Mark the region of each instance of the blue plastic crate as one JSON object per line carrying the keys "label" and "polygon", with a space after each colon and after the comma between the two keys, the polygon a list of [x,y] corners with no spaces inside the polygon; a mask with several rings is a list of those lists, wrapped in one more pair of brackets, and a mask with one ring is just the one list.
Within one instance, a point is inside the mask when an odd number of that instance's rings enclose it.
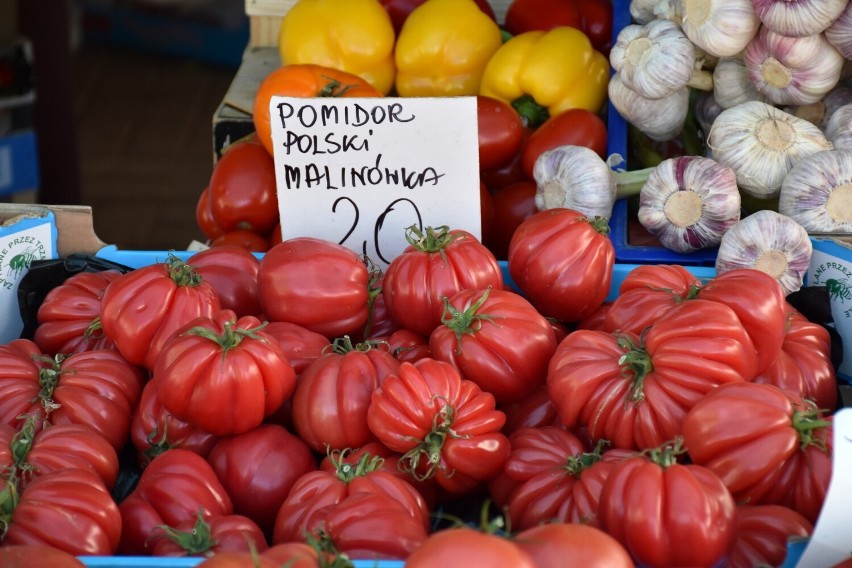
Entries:
{"label": "blue plastic crate", "polygon": [[39,185],[39,168],[37,154],[36,137],[33,130],[22,130],[0,137],[0,195],[8,195],[23,191],[37,190]]}

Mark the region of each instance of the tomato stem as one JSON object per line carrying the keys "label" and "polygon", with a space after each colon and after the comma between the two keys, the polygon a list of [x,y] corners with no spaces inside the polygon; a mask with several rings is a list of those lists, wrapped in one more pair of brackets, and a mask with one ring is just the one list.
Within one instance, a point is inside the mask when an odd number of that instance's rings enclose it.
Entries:
{"label": "tomato stem", "polygon": [[[434,477],[438,470],[444,467],[441,463],[441,452],[447,436],[461,438],[452,428],[455,410],[450,404],[445,404],[433,417],[432,429],[421,442],[402,456],[399,463],[419,482]],[[448,477],[452,476],[455,472],[443,470]],[[421,473],[421,463],[425,463],[425,471]],[[425,462],[420,461],[425,457]]]}
{"label": "tomato stem", "polygon": [[197,519],[191,531],[180,531],[167,525],[159,525],[158,528],[162,530],[168,538],[183,549],[190,556],[201,554],[209,551],[218,544],[218,541],[212,537],[211,526],[204,520],[203,511],[197,512]]}
{"label": "tomato stem", "polygon": [[641,402],[644,398],[644,381],[647,375],[653,371],[653,364],[649,353],[640,345],[636,345],[631,338],[620,334],[617,338],[617,344],[627,351],[619,358],[618,363],[622,368],[622,375],[626,377],[632,373],[629,401],[636,403]]}
{"label": "tomato stem", "polygon": [[6,485],[0,492],[0,541],[5,540],[11,521],[12,516],[18,504],[19,500],[18,481],[14,478],[10,478],[6,480]]}
{"label": "tomato stem", "polygon": [[235,328],[236,322],[232,320],[224,323],[223,328],[223,332],[221,335],[210,329],[202,326],[195,326],[186,331],[185,334],[189,334],[204,338],[218,344],[222,348],[223,357],[229,350],[238,346],[245,337],[257,340],[266,341],[262,336],[256,334],[267,326],[269,322],[264,322],[256,327],[248,329]]}
{"label": "tomato stem", "polygon": [[679,456],[686,452],[682,436],[677,436],[676,438],[655,448],[647,449],[641,452],[651,461],[657,464],[663,468],[666,468],[676,464]]}
{"label": "tomato stem", "polygon": [[368,473],[380,470],[384,462],[384,458],[366,453],[362,454],[356,463],[352,464],[344,462],[345,455],[351,451],[349,449],[337,450],[328,449],[327,455],[329,460],[336,470],[336,475],[338,479],[348,484],[352,480],[357,477],[365,477]]}
{"label": "tomato stem", "polygon": [[610,231],[609,222],[607,218],[600,216],[596,216],[592,219],[585,218],[599,234],[606,236]]}
{"label": "tomato stem", "polygon": [[343,97],[345,93],[355,86],[354,84],[344,85],[338,80],[323,74],[324,78],[328,79],[328,83],[316,93],[316,97],[325,98],[330,98]]}
{"label": "tomato stem", "polygon": [[801,410],[795,410],[792,416],[792,425],[798,434],[800,442],[800,450],[804,451],[808,446],[814,446],[824,451],[827,451],[826,439],[831,422],[822,418],[823,410],[817,409],[813,404],[807,401],[808,408]]}
{"label": "tomato stem", "polygon": [[568,474],[574,477],[578,477],[580,473],[602,459],[603,448],[611,443],[607,440],[601,438],[597,443],[594,449],[590,452],[581,452],[567,458],[564,468]]}
{"label": "tomato stem", "polygon": [[452,330],[455,334],[457,339],[457,354],[462,354],[462,339],[464,335],[473,335],[481,329],[482,325],[482,321],[487,321],[495,325],[493,316],[486,314],[478,314],[476,310],[480,309],[487,299],[491,290],[491,286],[488,286],[483,293],[482,296],[462,312],[451,305],[448,297],[443,296],[444,307],[444,311],[441,319],[442,323]]}
{"label": "tomato stem", "polygon": [[165,269],[176,285],[194,287],[199,285],[202,281],[202,277],[197,272],[193,266],[187,264],[171,252],[169,252],[167,261],[164,264]]}

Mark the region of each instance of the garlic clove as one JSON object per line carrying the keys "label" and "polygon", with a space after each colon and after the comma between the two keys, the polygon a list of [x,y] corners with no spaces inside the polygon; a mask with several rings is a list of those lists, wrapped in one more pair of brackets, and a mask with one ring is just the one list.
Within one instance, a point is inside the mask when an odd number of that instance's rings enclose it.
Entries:
{"label": "garlic clove", "polygon": [[741,200],[734,173],[732,169],[711,159],[697,156],[683,156],[664,160],[651,172],[646,183],[641,189],[638,216],[639,222],[667,248],[683,254],[718,245],[724,235],[740,218]]}
{"label": "garlic clove", "polygon": [[616,194],[616,185],[609,166],[591,149],[581,146],[566,145],[544,152],[537,158],[533,170],[533,176],[537,185],[535,202],[538,209],[566,208],[578,211],[590,218],[598,216],[610,219]]}
{"label": "garlic clove", "polygon": [[819,101],[838,84],[845,59],[825,38],[823,34],[794,38],[784,36],[763,27],[745,49],[743,55],[750,78],[756,89],[771,102],[778,105],[801,105],[814,103]]}
{"label": "garlic clove", "polygon": [[618,73],[614,73],[610,79],[608,86],[608,93],[610,101],[623,118],[638,128],[650,138],[659,141],[671,140],[683,131],[689,109],[689,87],[684,86],[665,97],[657,99],[651,99],[644,97],[625,86]]}
{"label": "garlic clove", "polygon": [[682,0],[682,28],[687,37],[700,48],[717,57],[733,56],[742,51],[755,35],[760,25],[760,21],[752,6],[751,0]]}
{"label": "garlic clove", "polygon": [[801,157],[832,148],[831,144],[821,130],[810,122],[796,117],[764,102],[750,101],[722,111],[717,117],[708,135],[708,145],[714,159],[734,169],[740,190],[756,198],[767,199],[778,194],[785,176],[794,163]]}
{"label": "garlic clove", "polygon": [[807,232],[800,224],[790,217],[771,210],[762,210],[743,218],[726,232],[722,238],[716,258],[715,268],[718,275],[739,268],[751,268],[760,270],[774,277],[787,295],[800,289],[812,255],[812,243]]}
{"label": "garlic clove", "polygon": [[827,29],[840,16],[847,4],[847,0],[751,0],[754,10],[765,27],[779,34],[789,37],[802,37],[819,34]]}
{"label": "garlic clove", "polygon": [[628,25],[622,29],[610,51],[610,63],[614,70],[619,73],[624,85],[646,98],[657,99],[666,96],[687,84],[694,71],[695,51],[692,43],[683,33],[678,25],[668,20],[653,20],[645,25]]}
{"label": "garlic clove", "polygon": [[810,233],[852,233],[852,149],[836,149],[816,153],[801,159],[793,167],[784,180],[779,197],[779,212],[794,219]]}

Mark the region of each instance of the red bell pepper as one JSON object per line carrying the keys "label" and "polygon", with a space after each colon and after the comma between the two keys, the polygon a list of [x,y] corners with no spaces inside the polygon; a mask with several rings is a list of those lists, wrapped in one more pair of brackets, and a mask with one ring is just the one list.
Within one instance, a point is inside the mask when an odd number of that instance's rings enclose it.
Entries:
{"label": "red bell pepper", "polygon": [[583,31],[589,38],[594,48],[607,56],[612,44],[613,22],[613,6],[611,0],[513,0],[507,10],[504,27],[506,31],[514,35],[533,30],[548,30],[557,26],[569,26]]}

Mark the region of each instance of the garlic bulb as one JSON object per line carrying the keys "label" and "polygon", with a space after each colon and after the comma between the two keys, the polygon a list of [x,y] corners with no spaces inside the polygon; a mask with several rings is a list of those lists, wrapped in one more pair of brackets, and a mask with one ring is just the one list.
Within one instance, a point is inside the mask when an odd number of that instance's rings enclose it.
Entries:
{"label": "garlic bulb", "polygon": [[788,37],[801,37],[818,34],[827,29],[838,17],[847,5],[847,0],[752,0],[752,4],[756,13],[765,27],[775,32]]}
{"label": "garlic bulb", "polygon": [[[700,92],[695,99],[693,109],[693,113],[706,139],[706,134],[709,133],[713,123],[718,115],[725,109],[716,102],[712,92]],[[705,146],[705,151],[708,158],[711,154],[711,150]]]}
{"label": "garlic bulb", "polygon": [[695,53],[692,42],[685,36],[678,25],[668,20],[654,20],[644,25],[628,25],[622,29],[611,49],[609,58],[612,67],[619,75],[625,86],[646,98],[655,99],[661,98],[686,85],[692,76]]}
{"label": "garlic bulb", "polygon": [[691,41],[709,53],[718,57],[732,56],[742,51],[755,35],[760,25],[760,21],[752,6],[751,0],[682,0],[682,27],[684,32]]}
{"label": "garlic bulb", "polygon": [[796,163],[785,178],[779,197],[779,212],[794,219],[809,232],[852,232],[852,149],[836,149],[820,152],[803,158]]}
{"label": "garlic bulb", "polygon": [[610,79],[608,86],[608,93],[610,101],[619,113],[629,122],[638,128],[650,138],[659,141],[671,140],[683,131],[689,108],[689,87],[685,86],[665,97],[657,99],[650,99],[642,96],[626,87],[621,80],[619,73],[614,73]]}
{"label": "garlic bulb", "polygon": [[639,24],[645,24],[656,19],[666,19],[680,23],[680,0],[630,0],[629,11],[633,21]]}
{"label": "garlic bulb", "polygon": [[809,121],[816,125],[824,131],[832,115],[841,107],[852,102],[852,87],[840,84],[835,87],[818,102],[807,105],[796,105],[783,107],[784,111]]}
{"label": "garlic bulb", "polygon": [[833,145],[836,149],[852,149],[852,103],[840,107],[834,112],[828,122],[825,128],[825,133],[827,138]]}
{"label": "garlic bulb", "polygon": [[838,83],[844,61],[843,57],[821,34],[797,38],[786,37],[763,27],[745,49],[743,55],[751,80],[759,92],[765,95],[770,102],[780,105],[798,105],[814,103],[820,100]]}
{"label": "garlic bulb", "polygon": [[741,200],[734,172],[730,168],[711,159],[697,156],[683,156],[664,160],[650,174],[646,184],[641,188],[638,215],[638,221],[668,249],[683,253],[687,253],[718,245],[724,233],[740,219]]}
{"label": "garlic bulb", "polygon": [[723,111],[715,120],[708,136],[708,143],[714,159],[732,168],[736,174],[738,184],[742,192],[758,198],[771,198],[778,194],[784,178],[792,165],[801,157],[831,148],[831,144],[820,129],[811,123],[796,117],[764,102],[750,101]]}
{"label": "garlic bulb", "polygon": [[824,34],[826,38],[847,60],[852,59],[852,4],[844,2],[846,5],[838,18],[825,30]]}
{"label": "garlic bulb", "polygon": [[759,211],[743,218],[726,232],[722,238],[714,266],[718,275],[739,268],[751,268],[760,270],[774,277],[787,295],[800,289],[812,255],[812,243],[806,230],[792,218],[769,209]]}
{"label": "garlic bulb", "polygon": [[765,97],[758,91],[750,79],[745,63],[741,57],[724,57],[719,60],[713,72],[713,93],[717,104],[723,108],[730,108],[747,101],[756,100],[765,101]]}
{"label": "garlic bulb", "polygon": [[598,216],[610,219],[616,194],[616,185],[609,166],[592,150],[584,146],[565,145],[544,152],[536,159],[533,170],[533,177],[537,185],[535,200],[536,207],[540,210],[555,208],[569,208],[580,212],[590,218]]}

